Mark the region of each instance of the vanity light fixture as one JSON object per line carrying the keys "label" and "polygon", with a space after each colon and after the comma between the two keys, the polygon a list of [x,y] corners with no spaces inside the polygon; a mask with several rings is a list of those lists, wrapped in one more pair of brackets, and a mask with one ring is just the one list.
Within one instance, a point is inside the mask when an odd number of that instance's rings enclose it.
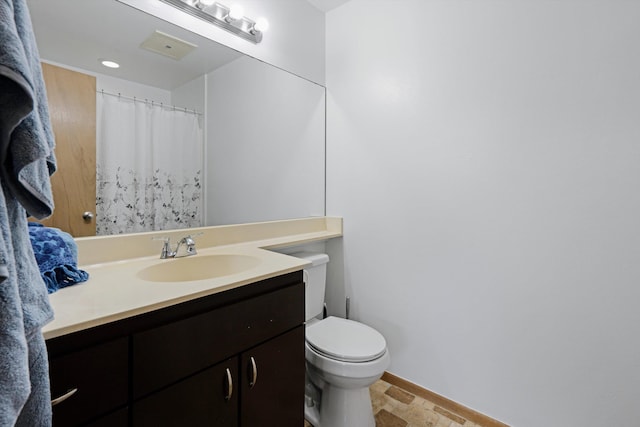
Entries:
{"label": "vanity light fixture", "polygon": [[255,21],[244,16],[243,8],[235,5],[231,7],[226,6],[213,0],[159,0],[191,15],[213,24],[235,34],[240,37],[257,44],[262,40],[263,34],[268,28],[268,21],[263,18],[259,18]]}

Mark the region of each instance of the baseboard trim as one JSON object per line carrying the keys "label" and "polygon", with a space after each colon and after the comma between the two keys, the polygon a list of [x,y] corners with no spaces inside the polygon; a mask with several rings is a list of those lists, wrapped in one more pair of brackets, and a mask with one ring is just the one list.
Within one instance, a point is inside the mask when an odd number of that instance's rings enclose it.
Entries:
{"label": "baseboard trim", "polygon": [[429,401],[447,410],[483,427],[509,427],[508,425],[494,419],[464,406],[415,384],[407,380],[385,371],[381,379],[404,390]]}

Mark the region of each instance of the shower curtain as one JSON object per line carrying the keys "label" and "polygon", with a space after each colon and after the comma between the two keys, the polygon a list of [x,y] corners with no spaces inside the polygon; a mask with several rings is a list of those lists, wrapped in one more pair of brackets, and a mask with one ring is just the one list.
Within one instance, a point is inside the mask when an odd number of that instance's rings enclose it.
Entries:
{"label": "shower curtain", "polygon": [[145,101],[138,101],[102,93],[98,95],[98,110],[96,212],[96,234],[102,235],[202,226],[202,192],[203,134],[198,115],[187,111],[171,108]]}

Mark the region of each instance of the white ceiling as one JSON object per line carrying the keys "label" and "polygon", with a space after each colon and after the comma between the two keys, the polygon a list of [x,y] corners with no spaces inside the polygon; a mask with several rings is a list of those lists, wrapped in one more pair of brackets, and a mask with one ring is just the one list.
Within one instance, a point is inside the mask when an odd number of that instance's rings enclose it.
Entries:
{"label": "white ceiling", "polygon": [[[45,60],[78,68],[88,71],[112,76],[169,90],[188,82],[243,55],[234,50],[147,14],[117,1],[95,0],[27,0],[41,57]],[[179,61],[139,48],[140,44],[157,30],[196,45],[196,49]],[[99,62],[100,57],[121,63],[121,68],[114,70],[103,67]]]}
{"label": "white ceiling", "polygon": [[306,0],[320,10],[324,12],[327,12],[340,6],[350,0]]}

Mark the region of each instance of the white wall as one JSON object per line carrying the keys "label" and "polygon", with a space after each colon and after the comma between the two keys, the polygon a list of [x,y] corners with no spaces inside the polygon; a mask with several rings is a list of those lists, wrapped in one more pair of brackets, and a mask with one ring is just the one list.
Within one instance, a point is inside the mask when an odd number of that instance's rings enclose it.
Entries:
{"label": "white wall", "polygon": [[248,57],[242,57],[207,74],[207,179],[205,185],[207,208],[206,225],[214,225],[306,217],[324,215],[325,91],[323,87]]}
{"label": "white wall", "polygon": [[205,100],[206,88],[205,79],[205,75],[203,75],[171,91],[171,99],[173,105],[197,111],[204,114],[206,105]]}
{"label": "white wall", "polygon": [[231,33],[199,19],[183,13],[179,13],[172,7],[156,0],[119,0],[180,26],[237,50],[320,84],[325,84],[325,15],[305,0],[237,0],[221,2],[226,5],[237,4],[243,7],[247,17],[254,19],[264,17],[270,22],[270,29],[265,33],[261,43],[255,44],[240,38]]}
{"label": "white wall", "polygon": [[351,295],[353,316],[379,329],[387,337],[392,357],[390,371],[481,412],[518,427],[638,425],[640,406],[636,403],[640,381],[640,127],[640,2],[619,0],[508,1],[504,0],[354,0],[327,14],[328,160],[328,215],[344,215],[344,240],[330,243],[330,310],[342,312],[342,295]]}
{"label": "white wall", "polygon": [[169,105],[171,104],[171,92],[167,90],[131,81],[86,71],[84,73],[96,76],[96,86],[98,91],[104,90],[104,92],[115,94],[120,94],[127,97],[135,98],[141,101],[149,100],[149,102],[162,103]]}

